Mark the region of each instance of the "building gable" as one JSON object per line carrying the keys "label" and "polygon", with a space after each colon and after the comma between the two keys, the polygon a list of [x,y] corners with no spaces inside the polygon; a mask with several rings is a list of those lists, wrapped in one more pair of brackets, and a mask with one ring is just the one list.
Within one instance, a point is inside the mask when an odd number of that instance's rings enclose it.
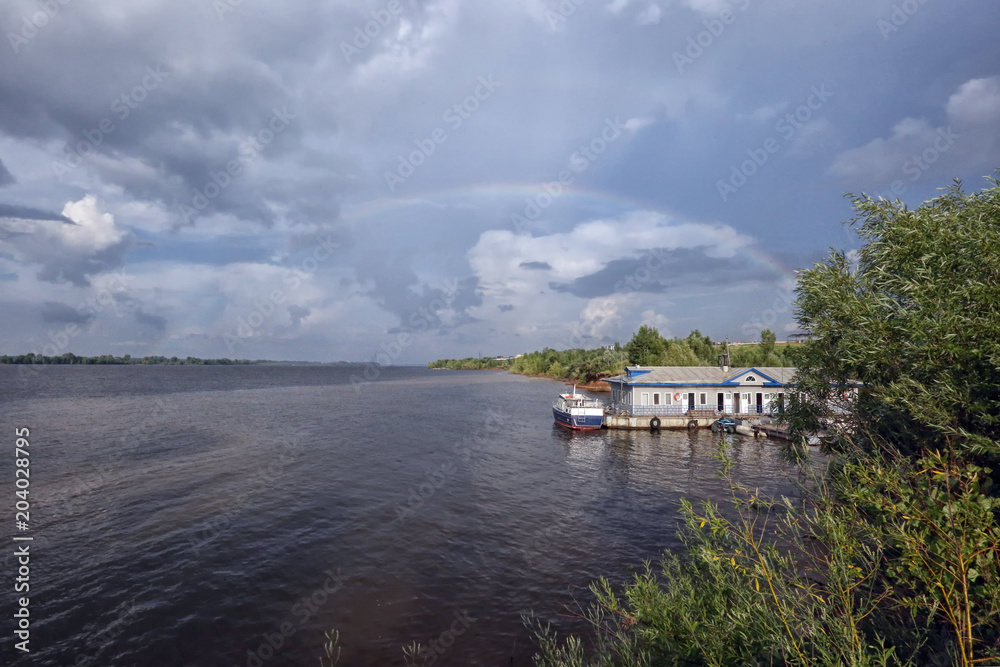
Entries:
{"label": "building gable", "polygon": [[734,373],[726,380],[725,384],[744,386],[782,386],[784,383],[768,374],[762,372],[754,367],[749,368],[740,369]]}

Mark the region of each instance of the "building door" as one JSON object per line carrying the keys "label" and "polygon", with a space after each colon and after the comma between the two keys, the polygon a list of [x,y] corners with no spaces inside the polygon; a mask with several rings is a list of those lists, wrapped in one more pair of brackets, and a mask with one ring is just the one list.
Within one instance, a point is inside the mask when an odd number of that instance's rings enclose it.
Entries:
{"label": "building door", "polygon": [[740,393],[735,391],[733,395],[734,405],[734,414],[740,414],[741,409]]}
{"label": "building door", "polygon": [[717,408],[719,412],[724,412],[724,393],[720,392],[717,395]]}
{"label": "building door", "polygon": [[641,405],[648,405],[649,403],[649,393],[645,392],[642,392],[640,396],[641,396]]}
{"label": "building door", "polygon": [[756,412],[760,415],[763,411],[763,393],[756,393]]}
{"label": "building door", "polygon": [[695,410],[695,392],[688,392],[688,410]]}

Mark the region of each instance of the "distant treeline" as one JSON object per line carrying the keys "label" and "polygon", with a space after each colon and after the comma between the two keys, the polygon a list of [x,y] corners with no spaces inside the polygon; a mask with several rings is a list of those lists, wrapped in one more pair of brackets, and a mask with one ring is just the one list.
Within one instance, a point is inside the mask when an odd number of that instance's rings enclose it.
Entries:
{"label": "distant treeline", "polygon": [[436,361],[427,363],[428,368],[437,369],[462,370],[491,370],[498,369],[507,370],[511,361],[507,359],[497,359],[490,357],[478,358],[470,357],[463,359],[440,359]]}
{"label": "distant treeline", "polygon": [[234,359],[225,358],[213,359],[205,359],[189,356],[185,358],[160,356],[147,356],[134,358],[129,354],[120,357],[105,355],[87,357],[68,353],[58,356],[48,356],[29,353],[15,356],[7,355],[0,356],[0,364],[92,365],[263,365],[354,365],[354,362],[335,362],[329,363]]}
{"label": "distant treeline", "polygon": [[[460,370],[483,370],[502,369],[517,374],[551,377],[569,382],[588,383],[620,373],[624,365],[663,366],[694,366],[717,365],[719,355],[726,352],[725,345],[717,345],[708,337],[695,330],[685,338],[666,339],[654,328],[644,324],[624,347],[616,343],[606,348],[557,350],[547,348],[511,359],[479,358],[443,359],[428,363],[429,368]],[[729,349],[729,365],[733,367],[750,366],[794,366],[794,344],[777,342],[774,333],[765,329],[761,334],[761,343],[743,344]]]}

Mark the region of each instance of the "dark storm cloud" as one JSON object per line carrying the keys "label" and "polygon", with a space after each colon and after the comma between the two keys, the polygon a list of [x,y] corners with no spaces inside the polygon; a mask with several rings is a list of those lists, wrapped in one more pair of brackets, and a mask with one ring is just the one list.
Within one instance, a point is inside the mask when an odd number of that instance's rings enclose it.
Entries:
{"label": "dark storm cloud", "polygon": [[0,187],[12,184],[17,181],[5,166],[2,160],[0,160]]}
{"label": "dark storm cloud", "polygon": [[292,304],[287,307],[287,310],[292,321],[292,325],[293,329],[298,327],[303,319],[307,317],[311,314],[311,310],[308,308],[299,306]]}
{"label": "dark storm cloud", "polygon": [[[481,304],[482,300],[478,290],[478,279],[474,277],[445,279],[440,285],[423,284],[411,266],[411,259],[407,256],[391,256],[387,253],[372,252],[358,262],[355,269],[360,283],[373,285],[367,293],[381,308],[399,317],[400,323],[392,332],[452,329],[472,321],[467,313],[467,309]],[[453,320],[443,316],[454,311]]]}
{"label": "dark storm cloud", "polygon": [[[299,150],[303,129],[288,75],[296,58],[310,62],[328,47],[314,18],[318,10],[304,4],[275,10],[257,9],[253,17],[267,22],[266,38],[237,12],[222,23],[209,3],[173,3],[124,12],[109,6],[70,5],[18,54],[13,66],[0,68],[0,132],[12,137],[64,143],[63,155],[52,162],[53,176],[73,174],[83,163],[136,199],[159,202],[177,215],[179,224],[190,224],[207,214],[227,213],[246,221],[272,225],[281,207],[296,204],[302,217],[329,213],[329,208],[310,203],[329,200],[330,181],[323,189],[284,194],[272,188],[264,198],[260,188],[270,182],[260,165],[277,162]],[[16,10],[0,18],[3,34],[20,27]]]}
{"label": "dark storm cloud", "polygon": [[165,317],[153,314],[147,313],[141,308],[138,308],[135,312],[135,319],[138,324],[150,327],[161,333],[166,331],[167,324],[167,320]]}
{"label": "dark storm cloud", "polygon": [[41,280],[58,283],[69,282],[78,286],[90,286],[90,277],[122,266],[124,256],[131,246],[132,237],[130,236],[115,245],[82,256],[70,250],[56,250],[40,259],[43,263],[43,267],[36,276]]}
{"label": "dark storm cloud", "polygon": [[[932,128],[952,115],[967,119],[953,148],[905,192],[909,205],[942,182],[980,177],[982,160],[996,164],[994,84],[1000,44],[989,28],[1000,20],[1000,3],[977,2],[963,13],[929,2],[901,29],[880,35],[878,21],[890,17],[898,0],[844,0],[839,3],[731,3],[735,23],[689,64],[675,59],[727,3],[703,0],[598,3],[552,25],[556,0],[469,2],[458,0],[401,0],[402,11],[368,30],[386,0],[360,2],[163,0],[8,0],[0,5],[0,153],[0,193],[0,271],[21,278],[3,288],[19,295],[0,320],[0,338],[29,348],[31,336],[46,336],[36,311],[46,298],[72,303],[92,276],[126,261],[135,276],[134,297],[87,345],[97,354],[140,338],[161,337],[179,355],[208,356],[247,288],[235,276],[272,277],[274,266],[311,273],[307,284],[253,340],[260,358],[361,358],[386,327],[376,304],[400,330],[432,332],[404,354],[405,362],[451,355],[460,347],[528,351],[558,342],[562,325],[576,317],[597,318],[607,336],[636,329],[645,312],[661,313],[677,294],[693,293],[684,315],[704,331],[746,321],[747,293],[772,290],[780,275],[751,256],[708,257],[746,242],[793,268],[814,248],[857,247],[835,224],[851,214],[840,193],[872,185],[859,178],[843,184],[827,174],[832,163],[863,166],[881,154],[884,174],[898,173],[910,153],[876,152],[913,118]],[[547,209],[532,225],[532,234],[553,235],[640,209],[678,212],[691,223],[680,240],[632,229],[635,243],[602,246],[619,232],[579,236],[602,269],[586,276],[552,244],[511,251],[489,234],[490,253],[470,254],[484,233],[510,229],[512,214],[527,215],[528,205]],[[93,215],[113,214],[115,226],[43,212],[92,194],[101,200]],[[781,145],[738,190],[723,197],[717,183],[733,181],[769,139]],[[548,184],[572,167],[573,187],[523,200],[519,184]],[[59,12],[13,50],[8,37],[48,5]],[[579,302],[583,298],[633,291],[614,315]],[[717,248],[668,252],[651,270],[644,247],[704,244]],[[801,108],[812,119],[788,134],[778,124]],[[820,108],[799,106],[824,85],[832,95]],[[392,193],[383,174],[415,168]],[[495,94],[477,94],[482,76],[499,82]],[[423,148],[436,127],[447,135],[433,150]],[[353,318],[350,327],[318,326],[342,315]],[[712,244],[720,225],[730,229],[731,242]],[[186,302],[191,311],[174,321],[175,304]],[[616,139],[600,138],[613,119]],[[131,253],[137,239],[156,245]],[[35,274],[62,285],[37,285]],[[162,331],[153,312],[168,315]],[[323,265],[306,271],[311,256]],[[364,40],[356,54],[343,49]]]}
{"label": "dark storm cloud", "polygon": [[94,204],[92,199],[76,203],[78,212],[90,217],[81,225],[60,215],[24,207],[8,206],[1,209],[8,215],[0,217],[0,249],[9,253],[20,261],[40,266],[36,276],[41,280],[56,283],[68,282],[78,286],[89,286],[90,277],[122,266],[125,254],[132,248],[135,238],[132,233],[117,229],[102,216],[96,208],[88,209],[87,204]]}
{"label": "dark storm cloud", "polygon": [[41,318],[43,322],[54,323],[63,323],[86,324],[92,321],[95,316],[91,313],[82,313],[66,304],[58,302],[46,301],[43,306],[41,314]]}
{"label": "dark storm cloud", "polygon": [[638,257],[610,261],[603,269],[568,283],[549,283],[550,289],[584,298],[591,298],[624,292],[668,293],[686,289],[692,286],[721,288],[748,281],[760,283],[771,283],[781,279],[780,275],[754,261],[750,255],[738,253],[731,257],[713,257],[706,255],[702,248],[680,248],[671,250],[660,249]]}
{"label": "dark storm cloud", "polygon": [[7,218],[14,218],[30,220],[50,220],[64,222],[70,224],[74,224],[69,219],[60,214],[24,206],[12,205],[0,203],[0,219]]}
{"label": "dark storm cloud", "polygon": [[552,268],[550,264],[546,262],[536,261],[527,261],[519,264],[519,268],[530,270],[551,270]]}
{"label": "dark storm cloud", "polygon": [[385,309],[400,317],[400,326],[390,329],[389,333],[432,331],[443,333],[452,331],[475,320],[467,313],[469,309],[482,303],[482,299],[478,292],[478,280],[475,276],[457,280],[447,280],[441,288],[424,285],[419,294],[407,289],[412,297],[392,300],[388,302],[384,299],[377,299],[378,303]]}

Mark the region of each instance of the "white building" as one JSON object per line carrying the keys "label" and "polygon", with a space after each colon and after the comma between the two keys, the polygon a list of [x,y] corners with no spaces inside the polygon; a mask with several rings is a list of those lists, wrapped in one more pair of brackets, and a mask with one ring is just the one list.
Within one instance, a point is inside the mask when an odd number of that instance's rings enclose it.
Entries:
{"label": "white building", "polygon": [[776,414],[784,404],[785,387],[793,380],[796,369],[791,367],[731,368],[721,367],[637,367],[625,368],[625,374],[603,379],[611,385],[610,407],[620,414],[677,416],[740,415]]}

